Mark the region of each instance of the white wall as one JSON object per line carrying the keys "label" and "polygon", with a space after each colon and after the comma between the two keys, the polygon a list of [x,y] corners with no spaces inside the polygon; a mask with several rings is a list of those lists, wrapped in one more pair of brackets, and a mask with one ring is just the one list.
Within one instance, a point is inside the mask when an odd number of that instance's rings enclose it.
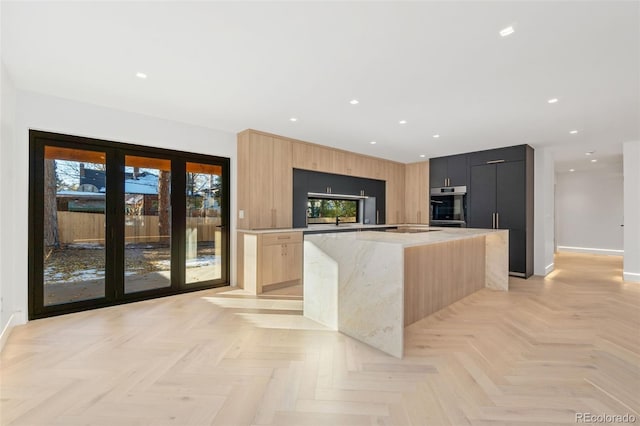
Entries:
{"label": "white wall", "polygon": [[623,276],[625,281],[631,281],[640,282],[640,141],[623,143],[624,202],[624,259]]}
{"label": "white wall", "polygon": [[555,177],[553,153],[547,148],[537,148],[535,151],[534,164],[534,274],[544,276],[554,270],[554,254],[555,250],[554,243],[554,181]]}
{"label": "white wall", "polygon": [[15,284],[12,280],[14,267],[12,260],[13,247],[12,242],[14,237],[10,231],[12,227],[11,222],[15,216],[13,205],[14,194],[12,189],[15,184],[15,177],[12,165],[13,147],[12,141],[14,136],[16,97],[15,87],[5,67],[4,63],[0,63],[0,117],[1,121],[0,140],[0,283],[0,349],[2,348],[10,332],[12,325],[18,321],[25,321],[22,317],[18,318],[14,313],[18,312],[22,309],[16,298]]}
{"label": "white wall", "polygon": [[[10,200],[10,207],[3,204],[3,219],[0,223],[3,237],[11,240],[11,250],[3,256],[3,273],[6,265],[10,269],[3,280],[15,294],[20,323],[25,322],[27,315],[27,285],[28,175],[28,129],[34,129],[115,141],[227,157],[231,158],[231,249],[231,253],[235,251],[236,203],[236,138],[234,134],[141,115],[33,93],[17,91],[16,130],[13,140],[2,141],[3,157],[5,148],[12,154],[6,161],[8,169],[2,171],[13,179],[10,185],[3,184],[0,200]],[[235,285],[235,264],[231,263],[231,282]]]}
{"label": "white wall", "polygon": [[604,169],[558,173],[556,190],[557,234],[558,251],[571,251],[587,253],[621,255],[623,251],[623,195],[623,185],[622,164],[615,164]]}

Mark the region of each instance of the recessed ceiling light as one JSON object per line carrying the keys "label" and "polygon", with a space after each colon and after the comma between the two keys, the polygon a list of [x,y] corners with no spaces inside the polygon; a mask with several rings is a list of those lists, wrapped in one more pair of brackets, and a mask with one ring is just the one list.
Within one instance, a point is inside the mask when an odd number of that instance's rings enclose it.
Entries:
{"label": "recessed ceiling light", "polygon": [[516,30],[512,27],[514,26],[509,26],[499,31],[500,36],[505,37],[510,35],[514,33],[515,31]]}
{"label": "recessed ceiling light", "polygon": [[595,163],[599,160],[595,159],[592,159],[591,162],[593,163]]}
{"label": "recessed ceiling light", "polygon": [[375,141],[371,141],[370,144],[374,145],[378,142]]}
{"label": "recessed ceiling light", "polygon": [[349,101],[351,103],[349,104],[355,105],[359,103],[360,102],[356,99],[353,99]]}
{"label": "recessed ceiling light", "polygon": [[589,151],[584,154],[588,156],[595,154],[594,153],[595,151]]}
{"label": "recessed ceiling light", "polygon": [[401,120],[400,119],[399,124],[405,124],[408,122],[405,120]]}
{"label": "recessed ceiling light", "polygon": [[553,104],[558,102],[560,100],[557,98],[552,98],[547,101],[549,104]]}
{"label": "recessed ceiling light", "polygon": [[568,133],[573,134],[577,134],[578,132],[578,130],[572,130]]}
{"label": "recessed ceiling light", "polygon": [[147,74],[141,72],[137,72],[136,74],[136,78],[137,77],[141,79],[145,79],[147,78]]}
{"label": "recessed ceiling light", "polygon": [[575,169],[569,169],[569,172],[575,172]]}
{"label": "recessed ceiling light", "polygon": [[291,117],[289,120],[292,122],[296,122],[298,119],[295,117]]}
{"label": "recessed ceiling light", "polygon": [[424,158],[427,156],[424,154],[420,154],[419,157]]}
{"label": "recessed ceiling light", "polygon": [[440,135],[439,134],[435,134],[431,137],[436,138],[440,138]]}

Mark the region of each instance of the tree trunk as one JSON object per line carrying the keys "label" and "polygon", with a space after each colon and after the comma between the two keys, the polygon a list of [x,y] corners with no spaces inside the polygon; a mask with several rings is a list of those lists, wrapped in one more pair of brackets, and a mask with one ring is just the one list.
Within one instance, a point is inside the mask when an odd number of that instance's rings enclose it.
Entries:
{"label": "tree trunk", "polygon": [[171,205],[170,196],[170,171],[160,171],[160,174],[158,184],[158,201],[159,223],[160,242],[169,244],[170,239],[170,203]]}
{"label": "tree trunk", "polygon": [[45,159],[44,162],[44,242],[45,250],[48,251],[53,248],[59,248],[60,244],[59,239],[57,213],[57,207],[56,198],[57,190],[56,167],[54,159]]}

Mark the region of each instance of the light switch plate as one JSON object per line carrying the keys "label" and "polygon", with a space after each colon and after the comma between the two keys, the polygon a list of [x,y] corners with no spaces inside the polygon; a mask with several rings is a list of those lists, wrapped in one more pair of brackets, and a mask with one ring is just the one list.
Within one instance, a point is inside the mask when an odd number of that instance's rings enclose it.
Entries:
{"label": "light switch plate", "polygon": [[239,214],[238,215],[239,219],[244,219],[244,210],[239,210]]}

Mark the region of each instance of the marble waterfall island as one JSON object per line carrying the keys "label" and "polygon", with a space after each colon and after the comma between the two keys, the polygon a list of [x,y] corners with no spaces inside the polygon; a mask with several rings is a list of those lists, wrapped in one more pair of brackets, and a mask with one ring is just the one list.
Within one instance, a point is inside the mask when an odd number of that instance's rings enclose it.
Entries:
{"label": "marble waterfall island", "polygon": [[508,230],[498,230],[446,228],[430,229],[434,232],[408,233],[376,232],[369,231],[345,233],[312,234],[304,236],[304,315],[309,318],[399,358],[403,357],[404,327],[429,315],[482,288],[508,291]]}

